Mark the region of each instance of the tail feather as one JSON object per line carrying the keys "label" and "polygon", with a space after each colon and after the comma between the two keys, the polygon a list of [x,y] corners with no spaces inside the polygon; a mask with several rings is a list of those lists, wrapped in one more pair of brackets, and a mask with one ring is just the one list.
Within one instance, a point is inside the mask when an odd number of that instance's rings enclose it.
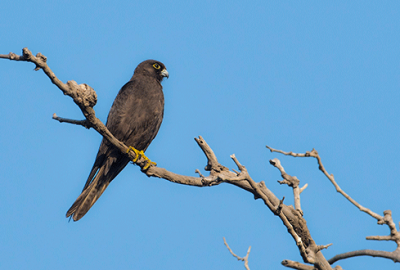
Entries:
{"label": "tail feather", "polygon": [[79,196],[71,207],[67,212],[66,216],[68,217],[72,216],[73,221],[77,221],[83,217],[89,210],[102,194],[108,186],[110,182],[105,179],[102,170],[105,167],[102,167],[99,172],[90,184]]}

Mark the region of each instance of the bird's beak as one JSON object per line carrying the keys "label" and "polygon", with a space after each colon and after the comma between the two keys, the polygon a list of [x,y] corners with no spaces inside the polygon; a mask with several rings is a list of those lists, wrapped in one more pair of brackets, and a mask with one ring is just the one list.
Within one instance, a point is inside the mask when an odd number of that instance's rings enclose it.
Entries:
{"label": "bird's beak", "polygon": [[164,77],[165,77],[169,78],[169,74],[167,70],[165,68],[161,71],[161,75]]}

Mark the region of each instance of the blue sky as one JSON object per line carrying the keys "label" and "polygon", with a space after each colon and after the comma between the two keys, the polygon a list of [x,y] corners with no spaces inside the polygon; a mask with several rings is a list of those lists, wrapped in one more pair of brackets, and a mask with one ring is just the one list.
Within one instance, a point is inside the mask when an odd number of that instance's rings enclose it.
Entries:
{"label": "blue sky", "polygon": [[[333,244],[324,254],[328,259],[339,253],[360,249],[395,250],[395,243],[367,241],[365,236],[389,234],[388,229],[357,209],[335,191],[332,185],[319,171],[315,160],[286,157],[266,150],[265,145],[288,151],[303,152],[316,148],[322,157],[325,166],[343,189],[362,205],[382,215],[384,210],[391,208],[396,225],[400,221],[399,202],[400,124],[400,50],[400,3],[396,1],[375,2],[369,1],[274,1],[231,2],[203,1],[199,2],[161,1],[44,1],[31,2],[15,0],[2,3],[0,55],[11,51],[20,54],[23,46],[47,56],[49,65],[62,81],[73,80],[91,85],[98,93],[97,116],[105,122],[110,107],[120,87],[129,80],[137,64],[148,58],[163,61],[171,76],[163,83],[166,102],[164,120],[159,133],[146,154],[160,166],[179,174],[194,175],[195,169],[204,169],[206,159],[192,138],[202,135],[213,149],[222,164],[231,168],[236,167],[229,157],[233,152],[257,182],[263,180],[278,197],[286,196],[285,204],[293,204],[291,189],[277,184],[281,174],[267,162],[277,156],[287,172],[310,186],[302,194],[302,206],[309,229],[317,245]],[[101,138],[95,131],[67,124],[61,124],[51,119],[53,112],[63,117],[82,119],[80,111],[70,98],[63,95],[41,71],[33,72],[33,64],[0,60],[0,74],[2,131],[0,135],[0,202],[1,208],[0,269],[243,269],[243,264],[231,256],[223,244],[223,236],[237,254],[243,256],[251,244],[250,269],[287,269],[279,264],[284,259],[302,261],[297,248],[281,222],[263,204],[244,191],[226,184],[210,188],[198,188],[178,185],[160,179],[148,178],[135,166],[130,165],[117,177],[87,215],[77,223],[68,222],[64,214],[80,193],[94,160]],[[338,262],[345,269],[398,269],[393,262],[379,258],[360,257]]]}

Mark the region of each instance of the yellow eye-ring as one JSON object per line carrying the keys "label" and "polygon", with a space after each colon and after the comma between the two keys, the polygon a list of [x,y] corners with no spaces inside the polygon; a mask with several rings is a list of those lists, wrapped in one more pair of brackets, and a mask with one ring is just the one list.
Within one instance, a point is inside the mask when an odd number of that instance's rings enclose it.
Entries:
{"label": "yellow eye-ring", "polygon": [[155,64],[154,62],[153,67],[158,70],[159,69],[162,67],[158,64],[156,62]]}

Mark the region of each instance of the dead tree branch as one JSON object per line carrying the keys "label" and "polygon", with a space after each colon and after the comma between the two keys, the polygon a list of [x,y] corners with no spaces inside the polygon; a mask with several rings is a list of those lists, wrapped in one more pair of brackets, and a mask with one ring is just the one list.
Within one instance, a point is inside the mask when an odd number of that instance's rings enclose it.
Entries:
{"label": "dead tree branch", "polygon": [[285,260],[281,262],[282,265],[287,267],[290,268],[301,270],[312,270],[316,269],[314,267],[310,265],[306,265],[295,261],[287,260]]}
{"label": "dead tree branch", "polygon": [[250,270],[249,266],[248,265],[248,258],[251,250],[251,246],[249,246],[247,253],[245,257],[240,257],[233,252],[232,249],[231,249],[226,241],[225,237],[223,237],[224,243],[225,245],[228,249],[231,254],[240,261],[243,261],[244,263],[244,267],[245,265],[246,270]]}
{"label": "dead tree branch", "polygon": [[337,255],[328,260],[330,264],[332,264],[340,260],[341,260],[353,257],[362,256],[367,256],[385,258],[392,260],[396,263],[400,262],[399,257],[400,259],[400,251],[396,250],[392,252],[383,251],[375,250],[370,250],[366,249],[364,250],[358,250],[344,253],[340,254]]}
{"label": "dead tree branch", "polygon": [[270,160],[270,164],[277,168],[281,173],[281,175],[284,180],[282,181],[277,181],[281,184],[286,184],[290,187],[292,187],[293,191],[295,205],[295,209],[299,211],[302,215],[303,213],[301,209],[300,198],[300,193],[307,187],[305,186],[301,189],[299,188],[300,180],[295,176],[291,176],[285,172],[285,171],[279,160],[280,159],[274,158],[276,159]]}
{"label": "dead tree branch", "polygon": [[76,120],[64,118],[57,116],[56,113],[54,113],[52,118],[55,120],[59,121],[60,123],[64,123],[62,122],[78,125],[80,125],[88,129],[90,129],[91,125],[89,121],[85,120]]}
{"label": "dead tree branch", "polygon": [[314,149],[305,153],[301,153],[287,152],[280,150],[274,149],[268,146],[266,146],[271,152],[275,152],[283,154],[288,156],[299,157],[312,157],[316,158],[320,169],[323,173],[330,181],[334,186],[337,192],[341,194],[349,201],[360,210],[366,213],[377,220],[377,223],[380,225],[386,224],[390,230],[390,235],[386,236],[374,236],[366,237],[367,240],[379,240],[392,241],[396,243],[397,247],[393,252],[380,251],[368,250],[362,250],[356,251],[340,254],[329,260],[331,264],[336,261],[342,259],[357,256],[368,256],[388,258],[393,260],[395,262],[400,262],[400,233],[397,229],[395,224],[392,218],[392,214],[390,210],[385,210],[383,217],[369,209],[363,206],[357,202],[346,193],[342,190],[335,180],[333,174],[329,174],[322,163],[321,157],[319,156],[318,152]]}
{"label": "dead tree branch", "polygon": [[341,194],[347,199],[354,205],[362,211],[370,215],[375,218],[379,221],[379,220],[383,219],[383,217],[362,206],[358,203],[342,190],[335,180],[333,174],[329,174],[326,170],[322,163],[321,159],[317,151],[314,149],[303,154],[301,153],[285,152],[281,150],[274,149],[268,146],[266,146],[271,152],[275,152],[290,156],[297,157],[312,157],[316,158],[318,162],[319,168],[331,182],[335,187],[337,192]]}

